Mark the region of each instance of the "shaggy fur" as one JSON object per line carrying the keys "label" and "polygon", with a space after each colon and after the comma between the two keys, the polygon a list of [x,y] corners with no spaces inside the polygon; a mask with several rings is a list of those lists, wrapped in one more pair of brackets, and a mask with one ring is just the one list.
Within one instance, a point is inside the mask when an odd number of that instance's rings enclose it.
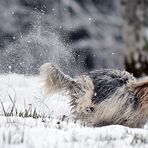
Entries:
{"label": "shaggy fur", "polygon": [[132,75],[125,71],[116,70],[108,69],[103,69],[96,71],[91,72],[80,76],[75,79],[73,79],[63,73],[59,70],[53,65],[49,63],[47,63],[42,66],[40,70],[40,74],[43,79],[44,86],[49,94],[54,93],[65,89],[70,97],[70,104],[72,107],[72,112],[76,118],[81,120],[89,124],[96,126],[101,126],[114,124],[118,124],[127,126],[132,127],[142,127],[147,120],[148,116],[148,79],[135,79]]}

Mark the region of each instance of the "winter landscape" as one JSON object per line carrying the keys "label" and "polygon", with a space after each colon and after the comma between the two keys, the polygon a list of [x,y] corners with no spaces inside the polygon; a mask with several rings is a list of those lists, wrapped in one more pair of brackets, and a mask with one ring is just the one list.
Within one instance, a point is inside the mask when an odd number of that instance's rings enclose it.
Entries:
{"label": "winter landscape", "polygon": [[0,147],[3,148],[51,148],[60,147],[58,148],[69,147],[92,147],[96,148],[100,147],[103,148],[110,147],[108,148],[117,147],[148,147],[148,128],[146,124],[144,129],[134,129],[118,125],[114,125],[103,127],[96,128],[92,127],[87,127],[79,121],[74,121],[70,113],[70,109],[68,103],[69,102],[68,98],[61,93],[50,96],[46,96],[41,86],[40,80],[38,76],[26,76],[14,74],[7,75],[1,75],[0,80],[1,87],[0,90],[1,101],[0,118]]}
{"label": "winter landscape", "polygon": [[119,148],[133,148],[148,148],[148,126],[147,122],[143,128],[131,128],[119,125],[114,125],[98,127],[90,127],[79,121],[74,119],[71,113],[71,109],[69,105],[69,98],[64,91],[49,95],[45,93],[39,73],[39,69],[42,64],[48,62],[53,63],[65,73],[73,77],[77,76],[83,73],[102,68],[111,68],[125,70],[131,73],[138,78],[148,75],[148,14],[147,10],[148,4],[146,0],[137,1],[133,0],[68,0],[0,0],[0,148],[91,148],[110,148],[114,147]]}

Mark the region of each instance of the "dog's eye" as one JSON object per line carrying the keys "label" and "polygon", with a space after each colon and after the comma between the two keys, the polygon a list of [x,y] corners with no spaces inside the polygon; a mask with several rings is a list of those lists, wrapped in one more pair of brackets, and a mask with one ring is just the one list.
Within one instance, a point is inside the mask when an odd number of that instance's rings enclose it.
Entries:
{"label": "dog's eye", "polygon": [[86,111],[89,113],[92,113],[94,111],[94,107],[86,107]]}
{"label": "dog's eye", "polygon": [[75,84],[75,81],[70,82],[73,84]]}

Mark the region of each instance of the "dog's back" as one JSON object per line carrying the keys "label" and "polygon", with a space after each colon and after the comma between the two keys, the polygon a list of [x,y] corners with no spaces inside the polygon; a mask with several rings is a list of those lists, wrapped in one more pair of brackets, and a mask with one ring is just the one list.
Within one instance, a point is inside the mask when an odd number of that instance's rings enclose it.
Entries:
{"label": "dog's back", "polygon": [[112,69],[102,69],[94,71],[87,73],[87,74],[91,79],[93,81],[94,87],[94,96],[92,97],[92,101],[95,103],[99,103],[105,99],[109,97],[107,96],[112,96],[118,88],[120,88],[124,85],[126,85],[129,81],[130,80],[135,80],[135,79],[132,75],[125,71],[123,71]]}

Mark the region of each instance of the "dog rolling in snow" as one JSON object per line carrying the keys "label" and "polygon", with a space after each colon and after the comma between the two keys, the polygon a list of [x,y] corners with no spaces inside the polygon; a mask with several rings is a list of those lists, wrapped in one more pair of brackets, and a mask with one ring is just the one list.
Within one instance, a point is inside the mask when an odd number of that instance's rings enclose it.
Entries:
{"label": "dog rolling in snow", "polygon": [[43,80],[44,86],[49,94],[52,93],[58,92],[65,89],[70,97],[70,103],[72,110],[73,115],[74,114],[75,118],[83,121],[94,126],[103,126],[107,125],[116,124],[132,127],[134,128],[139,127],[143,127],[148,118],[148,79],[135,79],[132,75],[125,71],[116,70],[110,69],[102,69],[95,71],[90,72],[73,79],[66,75],[58,69],[52,64],[48,63],[42,65],[40,69],[40,74]]}

